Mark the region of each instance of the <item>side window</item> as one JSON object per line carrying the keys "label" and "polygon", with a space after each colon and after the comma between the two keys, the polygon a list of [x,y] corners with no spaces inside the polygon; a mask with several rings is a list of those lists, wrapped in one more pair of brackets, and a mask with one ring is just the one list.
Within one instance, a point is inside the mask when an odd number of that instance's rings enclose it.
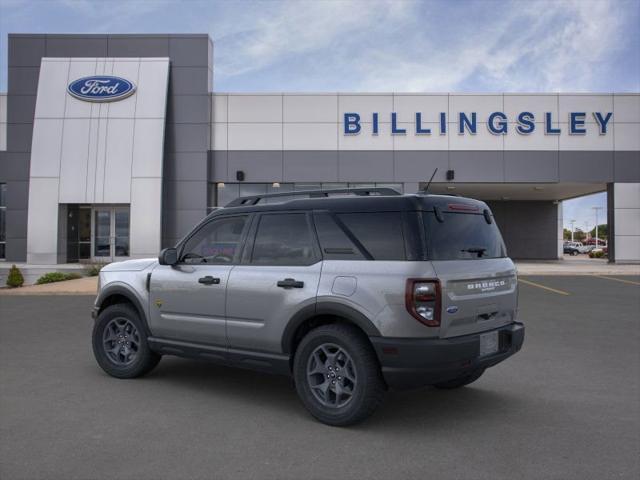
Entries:
{"label": "side window", "polygon": [[257,229],[251,260],[251,264],[264,265],[309,265],[317,261],[315,253],[315,240],[309,227],[306,214],[301,213],[293,214],[266,214],[261,216]]}
{"label": "side window", "polygon": [[181,262],[191,264],[229,264],[234,262],[240,251],[241,244],[240,243],[241,235],[247,220],[247,216],[233,216],[235,217],[222,218],[211,221],[194,234],[185,244],[182,253]]}
{"label": "side window", "polygon": [[365,259],[360,250],[351,240],[343,230],[335,221],[331,214],[327,213],[314,213],[314,220],[321,247],[323,258],[327,260],[361,260]]}
{"label": "side window", "polygon": [[375,260],[406,260],[405,241],[404,241],[401,212],[380,212],[378,213],[346,213],[337,215],[338,219],[343,223],[358,240]]}

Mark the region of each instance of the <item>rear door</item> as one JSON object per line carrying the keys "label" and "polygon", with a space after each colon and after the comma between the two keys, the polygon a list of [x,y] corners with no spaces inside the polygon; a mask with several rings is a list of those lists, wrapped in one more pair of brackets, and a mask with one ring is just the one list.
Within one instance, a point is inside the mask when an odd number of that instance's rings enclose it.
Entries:
{"label": "rear door", "polygon": [[227,335],[230,348],[235,349],[280,353],[282,334],[290,318],[301,309],[315,304],[322,265],[319,249],[309,213],[301,212],[260,214],[253,223],[250,239],[241,265],[234,267],[229,278],[226,303],[227,319]]}
{"label": "rear door", "polygon": [[440,337],[451,337],[470,334],[493,329],[515,321],[517,302],[517,285],[516,270],[512,261],[508,258],[500,232],[491,214],[471,210],[440,212],[438,216],[433,212],[423,213],[429,257],[437,276],[441,283],[442,301]]}

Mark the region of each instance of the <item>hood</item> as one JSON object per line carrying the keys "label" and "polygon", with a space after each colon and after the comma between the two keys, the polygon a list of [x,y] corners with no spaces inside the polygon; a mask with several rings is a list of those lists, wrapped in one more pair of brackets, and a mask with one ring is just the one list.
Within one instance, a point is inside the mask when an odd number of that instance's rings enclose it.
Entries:
{"label": "hood", "polygon": [[111,263],[103,267],[101,271],[109,272],[118,271],[141,271],[158,262],[156,258],[148,258],[146,259],[136,259],[118,262]]}

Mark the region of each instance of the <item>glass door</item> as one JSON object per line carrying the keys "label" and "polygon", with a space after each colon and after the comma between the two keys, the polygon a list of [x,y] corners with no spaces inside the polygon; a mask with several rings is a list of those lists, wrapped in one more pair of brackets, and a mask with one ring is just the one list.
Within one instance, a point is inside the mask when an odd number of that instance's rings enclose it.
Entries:
{"label": "glass door", "polygon": [[125,259],[130,256],[129,247],[129,240],[130,216],[128,207],[117,207],[113,209],[112,217],[113,221],[112,230],[113,234],[112,239],[112,255],[116,261]]}
{"label": "glass door", "polygon": [[111,261],[111,208],[96,208],[94,211],[94,218],[93,235],[94,239],[93,252],[93,256],[97,262],[106,263]]}
{"label": "glass door", "polygon": [[130,222],[129,207],[94,207],[93,222],[93,253],[94,261],[102,263],[123,260],[129,257],[129,238]]}

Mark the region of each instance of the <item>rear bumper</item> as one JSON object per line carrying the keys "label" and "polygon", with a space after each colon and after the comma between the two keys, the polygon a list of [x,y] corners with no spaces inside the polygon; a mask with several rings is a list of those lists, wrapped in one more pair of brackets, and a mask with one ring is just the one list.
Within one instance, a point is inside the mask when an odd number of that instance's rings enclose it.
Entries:
{"label": "rear bumper", "polygon": [[451,338],[417,339],[374,337],[370,338],[380,362],[385,381],[391,389],[409,389],[451,380],[474,370],[488,368],[497,364],[514,354],[521,349],[524,339],[524,325],[516,322],[497,329],[499,336],[499,351],[492,355],[480,358],[480,333]]}

